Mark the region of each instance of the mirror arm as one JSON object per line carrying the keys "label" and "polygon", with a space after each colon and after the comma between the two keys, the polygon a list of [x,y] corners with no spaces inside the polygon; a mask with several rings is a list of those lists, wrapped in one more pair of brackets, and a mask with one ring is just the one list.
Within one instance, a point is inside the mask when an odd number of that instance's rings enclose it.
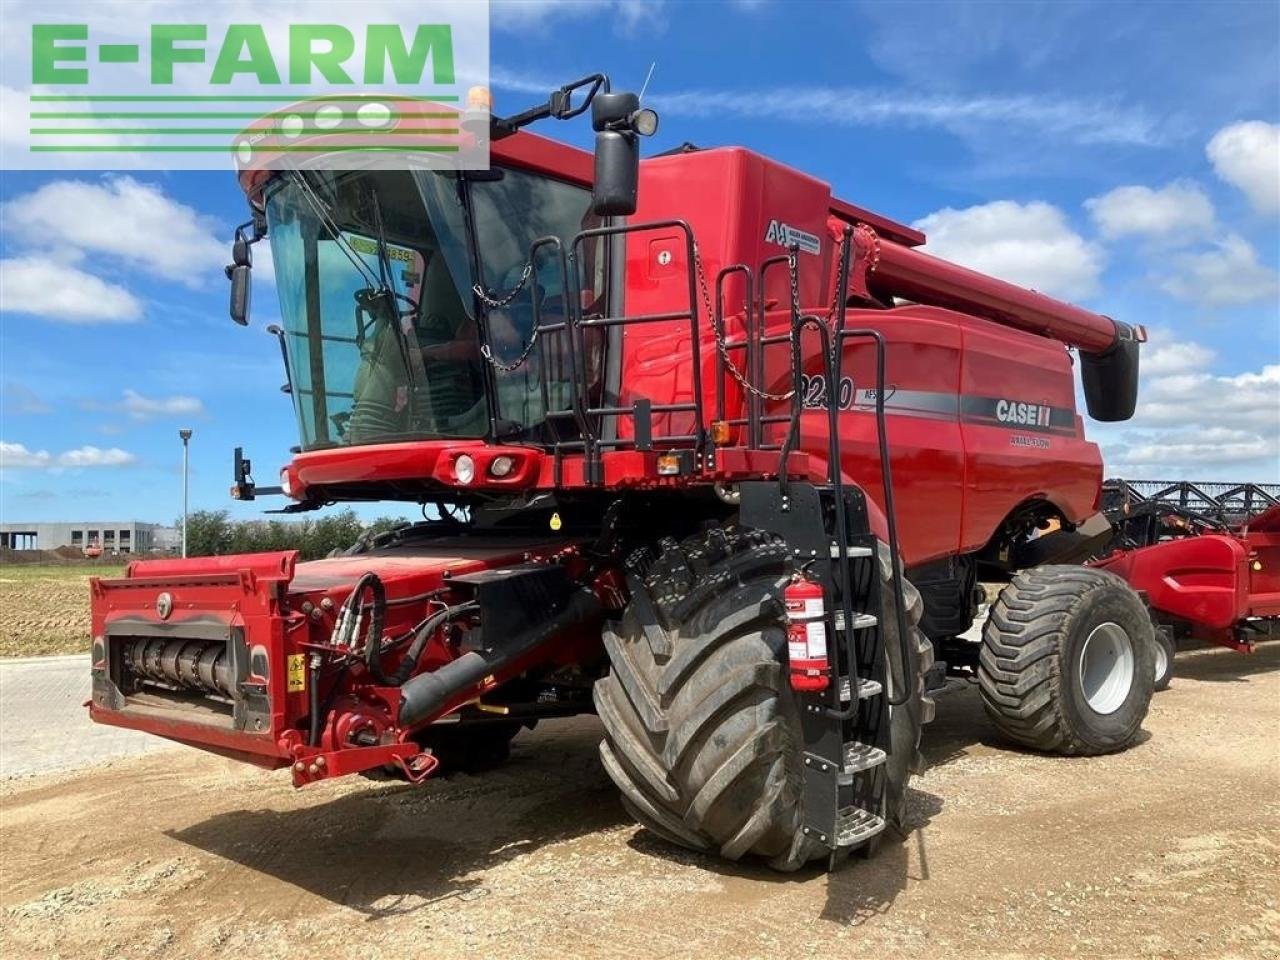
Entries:
{"label": "mirror arm", "polygon": [[[491,118],[491,139],[501,139],[514,133],[520,128],[543,119],[552,118],[563,120],[573,119],[586,111],[590,106],[597,93],[610,91],[610,81],[606,74],[593,74],[565,85],[552,92],[547,102],[505,118]],[[585,88],[583,101],[575,106],[572,101],[573,94]]]}

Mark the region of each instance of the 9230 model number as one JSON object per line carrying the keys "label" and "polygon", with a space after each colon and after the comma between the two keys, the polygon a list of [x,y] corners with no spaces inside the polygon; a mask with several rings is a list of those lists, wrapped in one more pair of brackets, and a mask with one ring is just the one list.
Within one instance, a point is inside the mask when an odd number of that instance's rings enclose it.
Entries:
{"label": "9230 model number", "polygon": [[[803,374],[801,381],[801,388],[802,407],[809,409],[824,409],[828,406],[829,387],[828,378],[823,374]],[[840,379],[836,405],[838,410],[849,410],[853,408],[855,395],[854,383],[851,377],[845,376]]]}

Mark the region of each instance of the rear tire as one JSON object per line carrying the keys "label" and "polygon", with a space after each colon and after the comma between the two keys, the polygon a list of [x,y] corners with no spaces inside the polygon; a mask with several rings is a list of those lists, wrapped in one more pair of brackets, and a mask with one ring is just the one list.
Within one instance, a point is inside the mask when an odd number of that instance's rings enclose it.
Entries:
{"label": "rear tire", "polygon": [[1107,572],[1086,567],[1048,566],[1020,572],[1001,592],[984,630],[978,675],[984,708],[998,730],[1011,741],[1033,749],[1072,755],[1104,754],[1133,744],[1149,706],[1154,680],[1154,631],[1146,609],[1135,592],[1119,578]]}
{"label": "rear tire", "polygon": [[[790,871],[829,853],[827,847],[802,835],[803,744],[798,707],[787,679],[785,621],[780,595],[793,570],[785,545],[769,533],[732,527],[716,528],[681,543],[662,541],[659,558],[644,578],[631,577],[632,598],[621,620],[608,625],[603,636],[613,669],[594,685],[594,700],[606,734],[600,748],[601,759],[631,815],[653,833],[679,845],[736,860],[748,854],[765,858],[774,869]],[[904,811],[906,782],[917,753],[920,723],[932,713],[923,702],[923,673],[931,659],[929,643],[914,628],[921,605],[911,590],[915,662],[909,665],[916,690],[909,703],[891,713],[892,750],[888,763],[887,818],[900,823]]]}
{"label": "rear tire", "polygon": [[1160,692],[1165,690],[1170,686],[1174,673],[1174,659],[1177,647],[1171,630],[1166,627],[1155,627],[1154,634],[1153,657],[1154,661],[1154,692]]}

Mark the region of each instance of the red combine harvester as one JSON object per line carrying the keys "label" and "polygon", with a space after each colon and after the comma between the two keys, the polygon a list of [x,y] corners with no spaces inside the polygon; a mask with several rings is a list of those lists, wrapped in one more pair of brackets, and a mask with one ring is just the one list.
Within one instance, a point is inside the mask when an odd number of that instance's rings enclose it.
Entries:
{"label": "red combine harvester", "polygon": [[[1076,755],[1119,750],[1133,741],[1151,700],[1156,654],[1154,626],[1142,599],[1123,579],[1100,567],[1053,565],[1053,538],[1037,534],[1055,523],[1076,545],[1100,522],[1103,466],[1076,413],[1073,366],[1079,365],[1089,415],[1109,422],[1131,417],[1136,399],[1140,329],[942,261],[918,251],[926,237],[912,229],[836,198],[826,183],[741,148],[684,148],[638,161],[638,137],[653,132],[657,118],[599,76],[561,88],[546,105],[505,120],[483,118],[492,139],[489,171],[451,171],[406,160],[404,170],[297,169],[272,174],[244,156],[271,152],[271,136],[260,132],[244,155],[241,176],[253,217],[238,233],[230,272],[233,319],[246,322],[252,242],[271,239],[283,327],[277,328],[302,441],[280,478],[291,511],[339,502],[397,500],[422,504],[430,519],[364,539],[340,556],[299,564],[294,553],[133,562],[126,577],[93,582],[93,717],[269,767],[289,767],[296,786],[355,772],[394,772],[415,782],[448,767],[476,767],[505,757],[509,740],[536,721],[594,711],[605,729],[600,755],[628,810],[654,834],[733,859],[753,854],[783,870],[873,847],[886,825],[900,825],[922,725],[933,717],[927,690],[949,670],[977,672],[989,715],[1015,743]],[[541,119],[592,111],[595,157],[519,129]],[[1010,580],[978,645],[953,640],[973,623],[977,578]],[[237,451],[235,495],[266,494]]]}

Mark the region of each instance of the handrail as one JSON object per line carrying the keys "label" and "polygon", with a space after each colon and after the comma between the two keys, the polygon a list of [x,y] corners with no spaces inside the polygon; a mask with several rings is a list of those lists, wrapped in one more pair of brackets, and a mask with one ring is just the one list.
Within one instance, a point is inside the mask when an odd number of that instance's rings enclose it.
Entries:
{"label": "handrail", "polygon": [[[683,404],[647,405],[649,413],[691,412],[694,420],[692,434],[656,438],[668,442],[691,442],[699,451],[706,446],[706,433],[703,403],[700,337],[695,270],[696,251],[692,229],[685,220],[674,219],[605,226],[581,231],[573,237],[568,258],[577,287],[581,249],[586,242],[595,238],[612,237],[664,229],[675,229],[683,233],[689,310],[630,316],[607,316],[582,318],[580,302],[571,308],[571,322],[586,360],[584,330],[596,327],[606,328],[634,324],[688,320],[690,324],[690,348],[692,356],[692,399],[686,412]],[[591,419],[596,417],[619,416],[638,407],[627,408],[616,406],[591,407],[589,401],[585,367],[577,380],[578,401],[584,417],[583,448],[587,461],[585,475],[590,483],[603,480],[600,459],[600,449],[628,446],[632,441],[602,441],[592,428]],[[557,460],[562,446],[557,444]]]}

